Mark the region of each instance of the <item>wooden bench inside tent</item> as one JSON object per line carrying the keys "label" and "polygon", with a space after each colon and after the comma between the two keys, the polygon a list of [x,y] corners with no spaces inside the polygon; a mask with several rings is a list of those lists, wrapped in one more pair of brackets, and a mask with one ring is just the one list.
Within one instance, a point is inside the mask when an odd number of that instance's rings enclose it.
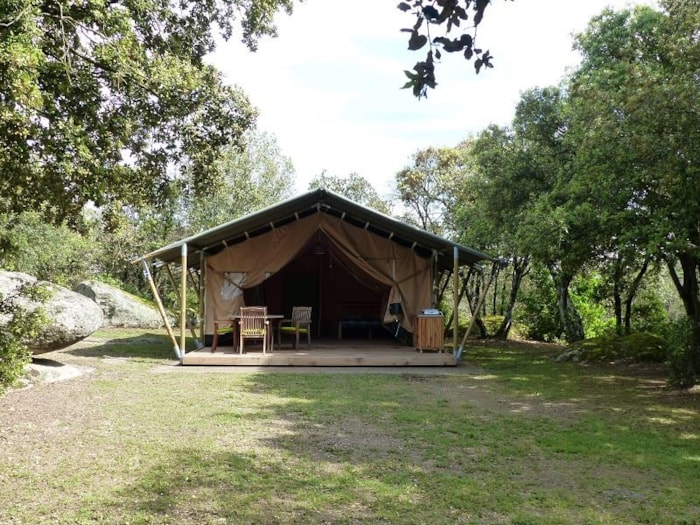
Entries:
{"label": "wooden bench inside tent", "polygon": [[375,302],[352,302],[350,303],[341,303],[339,310],[340,314],[338,324],[338,340],[343,340],[343,330],[347,336],[348,330],[366,332],[369,339],[372,339],[372,333],[374,329],[382,326],[381,320],[380,304]]}

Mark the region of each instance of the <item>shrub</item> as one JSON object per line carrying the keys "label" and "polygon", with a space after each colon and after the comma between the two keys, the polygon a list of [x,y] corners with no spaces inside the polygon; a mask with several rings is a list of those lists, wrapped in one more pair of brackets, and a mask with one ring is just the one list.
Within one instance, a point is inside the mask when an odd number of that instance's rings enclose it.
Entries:
{"label": "shrub", "polygon": [[532,271],[523,282],[514,316],[514,323],[519,326],[524,337],[532,340],[550,342],[557,341],[563,331],[556,305],[556,294],[551,278],[542,266],[533,265]]}
{"label": "shrub", "polygon": [[16,383],[23,373],[26,366],[31,360],[31,352],[23,342],[36,337],[45,320],[43,309],[39,308],[29,311],[23,308],[16,300],[21,296],[28,297],[36,301],[45,301],[49,295],[48,290],[41,285],[27,283],[20,287],[11,294],[4,296],[0,293],[0,317],[6,320],[0,332],[0,392]]}
{"label": "shrub", "polygon": [[482,316],[482,320],[485,326],[487,331],[487,335],[490,337],[494,335],[500,326],[505,316],[497,315],[485,315],[487,316]]}
{"label": "shrub", "polygon": [[688,318],[679,320],[672,324],[668,332],[669,349],[668,356],[668,360],[670,368],[670,374],[669,381],[671,385],[681,388],[688,388],[694,386],[697,381],[697,368],[693,362],[692,341],[692,321]]}
{"label": "shrub", "polygon": [[626,336],[619,336],[611,335],[592,338],[570,344],[563,356],[570,359],[582,362],[594,362],[617,361],[662,363],[666,361],[668,354],[668,344],[660,337],[653,334],[639,332]]}
{"label": "shrub", "polygon": [[88,239],[64,225],[55,226],[45,223],[38,212],[25,212],[11,217],[3,217],[5,231],[3,233],[2,265],[5,270],[23,272],[42,280],[53,282],[70,288],[81,280],[92,275],[96,262],[96,250],[94,244]]}
{"label": "shrub", "polygon": [[666,326],[669,322],[669,313],[660,295],[654,290],[645,289],[636,297],[633,306],[631,323],[634,330],[662,335],[664,333]]}
{"label": "shrub", "polygon": [[586,336],[591,338],[615,334],[615,318],[610,313],[605,296],[604,283],[601,277],[595,273],[591,275],[580,275],[575,279],[570,291],[572,300],[582,320]]}
{"label": "shrub", "polygon": [[635,362],[648,362],[659,363],[666,362],[668,358],[668,343],[660,336],[646,332],[637,332],[622,338],[623,347],[622,350],[624,355]]}

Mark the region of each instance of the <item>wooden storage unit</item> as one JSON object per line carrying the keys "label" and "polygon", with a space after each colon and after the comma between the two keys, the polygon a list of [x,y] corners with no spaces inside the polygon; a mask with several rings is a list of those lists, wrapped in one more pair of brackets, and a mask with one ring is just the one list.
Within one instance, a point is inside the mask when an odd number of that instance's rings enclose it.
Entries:
{"label": "wooden storage unit", "polygon": [[415,316],[413,324],[414,338],[414,347],[421,352],[424,350],[433,350],[442,351],[444,343],[444,326],[443,315],[426,315],[420,314]]}

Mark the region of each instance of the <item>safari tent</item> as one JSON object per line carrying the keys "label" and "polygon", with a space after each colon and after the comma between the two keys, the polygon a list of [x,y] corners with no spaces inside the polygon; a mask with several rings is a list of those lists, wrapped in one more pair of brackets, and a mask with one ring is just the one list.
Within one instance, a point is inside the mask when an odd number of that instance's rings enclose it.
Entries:
{"label": "safari tent", "polygon": [[[459,296],[456,276],[460,267],[492,262],[492,257],[432,234],[358,204],[321,187],[161,248],[137,258],[149,280],[154,269],[164,269],[179,290],[180,304],[184,305],[188,289],[199,297],[198,323],[192,322],[192,316],[182,305],[180,313],[180,344],[169,327],[176,353],[181,359],[185,354],[185,327],[194,333],[197,348],[210,345],[215,320],[230,317],[243,305],[266,305],[268,310],[288,316],[294,305],[312,306],[312,335],[313,339],[367,337],[387,332],[410,341],[414,316],[426,309],[435,307],[440,290],[452,283],[455,297]],[[180,265],[179,283],[170,265]]]}

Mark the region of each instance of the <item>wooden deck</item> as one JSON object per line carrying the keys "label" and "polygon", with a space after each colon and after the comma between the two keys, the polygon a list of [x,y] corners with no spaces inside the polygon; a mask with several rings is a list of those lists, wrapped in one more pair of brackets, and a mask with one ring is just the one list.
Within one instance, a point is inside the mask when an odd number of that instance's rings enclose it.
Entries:
{"label": "wooden deck", "polygon": [[274,352],[263,354],[260,346],[246,346],[246,354],[240,354],[229,346],[220,346],[213,354],[209,347],[187,352],[182,361],[182,365],[231,366],[304,366],[334,367],[353,366],[384,366],[399,367],[422,366],[456,366],[455,358],[450,351],[442,352],[418,351],[414,348],[387,341],[342,340],[344,341],[312,342],[310,351],[303,343],[297,351],[286,346],[280,350],[276,344]]}

